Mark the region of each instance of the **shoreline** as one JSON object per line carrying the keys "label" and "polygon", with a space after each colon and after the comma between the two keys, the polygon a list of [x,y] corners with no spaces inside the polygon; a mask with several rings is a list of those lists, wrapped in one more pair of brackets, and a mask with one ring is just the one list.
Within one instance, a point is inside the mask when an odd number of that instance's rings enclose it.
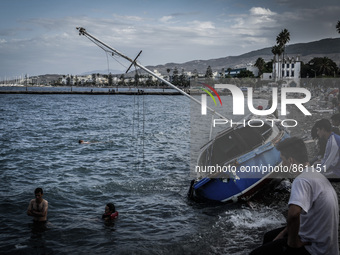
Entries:
{"label": "shoreline", "polygon": [[64,94],[83,95],[180,95],[182,94],[176,91],[146,91],[142,90],[136,91],[1,91],[0,89],[0,94],[29,94],[46,95],[59,94],[66,95]]}

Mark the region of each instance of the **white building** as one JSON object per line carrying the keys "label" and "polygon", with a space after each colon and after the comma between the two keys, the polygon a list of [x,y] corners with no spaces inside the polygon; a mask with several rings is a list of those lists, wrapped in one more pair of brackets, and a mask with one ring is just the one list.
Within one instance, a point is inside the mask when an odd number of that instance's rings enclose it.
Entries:
{"label": "white building", "polygon": [[294,57],[290,58],[288,57],[282,60],[282,59],[277,56],[274,57],[273,66],[273,74],[272,78],[273,78],[275,82],[279,80],[282,80],[286,82],[288,86],[295,83],[296,84],[295,86],[299,84],[299,81],[301,77],[301,62],[298,57],[294,58]]}

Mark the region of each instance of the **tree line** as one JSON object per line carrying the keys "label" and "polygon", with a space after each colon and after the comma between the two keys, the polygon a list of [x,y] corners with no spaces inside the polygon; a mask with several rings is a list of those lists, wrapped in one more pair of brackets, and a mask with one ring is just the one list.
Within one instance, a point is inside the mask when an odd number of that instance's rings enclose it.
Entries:
{"label": "tree line", "polygon": [[[339,69],[335,62],[331,59],[327,57],[316,57],[312,59],[307,63],[301,62],[301,78],[331,77],[339,77]],[[272,48],[272,52],[275,58],[277,55],[278,61],[282,55],[282,64],[284,61],[284,57],[286,44],[290,41],[290,34],[287,29],[283,29],[276,37],[276,44]],[[265,62],[262,58],[258,58],[255,63],[255,65],[259,70],[259,75],[260,77],[263,73],[272,72],[271,68],[273,61]],[[340,32],[340,21],[338,21],[336,25],[336,29],[339,34]]]}

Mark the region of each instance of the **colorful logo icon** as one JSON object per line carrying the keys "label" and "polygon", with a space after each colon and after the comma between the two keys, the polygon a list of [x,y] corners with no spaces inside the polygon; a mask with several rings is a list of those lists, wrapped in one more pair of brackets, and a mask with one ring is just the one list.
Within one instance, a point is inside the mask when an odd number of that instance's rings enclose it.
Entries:
{"label": "colorful logo icon", "polygon": [[[200,88],[202,90],[208,94],[213,100],[215,104],[216,107],[217,103],[215,99],[215,98],[212,93],[208,90],[209,89],[216,95],[219,100],[219,101],[222,107],[222,102],[220,97],[216,90],[211,86],[207,84],[203,83],[200,82],[201,83],[198,83],[204,86],[207,88]],[[202,94],[201,97],[201,113],[202,115],[206,115],[207,109],[207,103],[206,94]]]}
{"label": "colorful logo icon", "polygon": [[[221,105],[222,107],[222,102],[220,97],[216,90],[214,88],[207,84],[203,83],[199,83],[208,88],[212,91],[214,92],[214,93],[217,97],[218,98]],[[211,92],[204,88],[199,88],[202,90],[206,92],[213,100],[215,104],[216,105],[217,105],[216,101],[214,97]]]}

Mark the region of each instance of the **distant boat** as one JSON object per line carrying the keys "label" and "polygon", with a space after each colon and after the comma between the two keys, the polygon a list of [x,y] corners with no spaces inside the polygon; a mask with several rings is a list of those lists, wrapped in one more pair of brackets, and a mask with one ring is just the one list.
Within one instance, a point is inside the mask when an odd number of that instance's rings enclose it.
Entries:
{"label": "distant boat", "polygon": [[258,125],[259,127],[244,126],[243,123],[236,127],[227,129],[223,131],[210,141],[201,149],[197,162],[197,166],[204,170],[214,167],[214,173],[210,173],[206,176],[192,181],[189,192],[189,196],[194,199],[224,202],[235,201],[242,199],[246,200],[256,193],[266,183],[271,180],[270,177],[275,174],[274,167],[278,167],[281,162],[280,153],[275,147],[276,144],[289,137],[288,132],[283,127],[264,121],[260,123],[252,122],[252,126]]}
{"label": "distant boat", "polygon": [[[267,172],[240,172],[241,168],[252,167],[269,166],[273,167],[279,165],[281,161],[279,152],[275,147],[276,144],[289,136],[286,130],[274,122],[273,126],[264,120],[259,127],[241,126],[232,127],[223,131],[203,147],[199,155],[197,165],[204,167],[214,166],[229,167],[235,168],[235,172],[212,173],[191,182],[189,194],[193,198],[225,202],[230,201],[236,201],[242,198],[246,198],[252,195],[271,179],[271,173]],[[80,35],[87,37],[104,50],[113,54],[118,55],[132,63],[127,71],[134,65],[140,68],[181,93],[189,98],[196,103],[201,104],[201,102],[137,62],[137,59],[141,52],[138,55],[134,60],[124,55],[115,49],[109,46],[90,34],[82,27],[77,28]],[[210,108],[206,107],[216,115],[225,119],[227,118]],[[252,126],[256,126],[256,121],[252,120]]]}

